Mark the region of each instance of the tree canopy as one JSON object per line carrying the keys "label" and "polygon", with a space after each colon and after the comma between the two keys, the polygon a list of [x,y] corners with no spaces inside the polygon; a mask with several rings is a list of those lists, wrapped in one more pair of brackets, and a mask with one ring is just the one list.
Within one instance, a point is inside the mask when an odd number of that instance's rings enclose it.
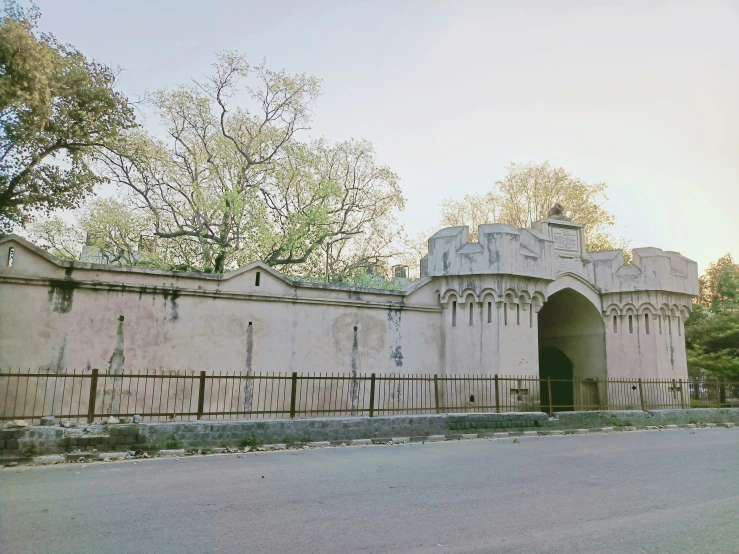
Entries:
{"label": "tree canopy", "polygon": [[[108,202],[92,202],[78,222],[87,239],[108,260],[178,269],[190,268],[219,272],[260,259],[290,275],[328,273],[328,278],[342,278],[391,255],[389,248],[400,231],[394,216],[405,205],[395,173],[378,163],[372,145],[364,140],[348,140],[337,143],[299,136],[310,124],[311,105],[319,93],[319,81],[313,77],[269,70],[264,63],[252,66],[240,53],[219,53],[212,76],[189,85],[156,92],[147,100],[164,132],[162,139],[137,129],[123,135],[117,150],[100,150],[96,157],[101,175],[118,186],[118,195]],[[36,225],[32,234],[61,254],[70,250],[54,245],[48,229],[59,228],[59,222]],[[58,237],[76,236],[69,230]]]}
{"label": "tree canopy", "polygon": [[134,126],[134,114],[125,97],[115,89],[115,74],[108,66],[89,60],[72,46],[60,43],[53,35],[37,32],[37,24],[40,14],[36,9],[24,10],[13,2],[6,2],[0,23],[0,150],[0,231],[12,229],[14,225],[27,223],[35,211],[74,207],[106,178],[92,169],[92,160],[96,153],[114,149],[120,132]]}
{"label": "tree canopy", "polygon": [[696,302],[694,311],[685,323],[685,337],[689,374],[694,377],[718,379],[739,382],[739,265],[727,254],[709,266],[699,280],[700,286],[700,296]]}
{"label": "tree canopy", "polygon": [[485,194],[467,195],[461,200],[447,199],[442,202],[441,226],[469,225],[472,241],[477,239],[477,225],[484,223],[503,223],[518,227],[530,227],[533,222],[546,217],[550,208],[558,202],[565,207],[567,218],[585,224],[585,236],[586,248],[590,251],[595,251],[624,248],[625,242],[615,240],[609,231],[616,219],[605,208],[607,184],[603,183],[587,184],[562,168],[553,167],[549,162],[537,163],[530,162],[525,164],[510,163],[506,176],[496,182],[493,188]]}

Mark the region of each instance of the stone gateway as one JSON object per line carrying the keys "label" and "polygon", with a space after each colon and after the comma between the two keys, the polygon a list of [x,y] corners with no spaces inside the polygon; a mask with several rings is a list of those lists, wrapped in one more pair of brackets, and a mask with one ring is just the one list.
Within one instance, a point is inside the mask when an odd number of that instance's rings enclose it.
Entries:
{"label": "stone gateway", "polygon": [[467,226],[442,229],[428,240],[428,254],[421,261],[421,277],[399,292],[295,282],[259,261],[222,275],[177,272],[61,261],[14,234],[0,238],[0,368],[28,368],[51,371],[97,368],[111,372],[148,370],[226,370],[240,372],[304,372],[513,375],[587,379],[624,378],[687,379],[683,323],[690,313],[692,298],[698,294],[697,264],[675,252],[651,248],[635,248],[632,263],[626,265],[621,251],[585,252],[583,226],[554,213],[525,230],[501,224],[480,225],[478,242],[469,242]]}

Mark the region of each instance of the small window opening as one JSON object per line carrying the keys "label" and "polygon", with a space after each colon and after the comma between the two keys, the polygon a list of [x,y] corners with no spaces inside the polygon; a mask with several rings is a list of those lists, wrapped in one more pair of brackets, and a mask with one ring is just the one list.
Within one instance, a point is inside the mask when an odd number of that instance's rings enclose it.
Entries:
{"label": "small window opening", "polygon": [[469,302],[468,304],[469,306],[469,325],[472,326],[473,324],[473,315],[474,311],[473,306],[474,306],[473,302]]}
{"label": "small window opening", "polygon": [[662,315],[659,315],[658,320],[659,330],[659,334],[661,335],[663,334],[662,325]]}
{"label": "small window opening", "polygon": [[506,305],[504,305],[504,325],[508,326],[508,306]]}
{"label": "small window opening", "polygon": [[645,331],[648,336],[650,333],[650,329],[649,314],[645,314],[644,319],[645,317]]}
{"label": "small window opening", "polygon": [[488,302],[487,305],[487,322],[490,323],[492,322],[492,302]]}
{"label": "small window opening", "polygon": [[533,328],[533,314],[534,312],[533,307],[533,303],[530,307],[529,312],[530,318],[530,327]]}
{"label": "small window opening", "polygon": [[676,319],[678,331],[678,335],[681,336],[681,318],[678,316]]}
{"label": "small window opening", "polygon": [[7,266],[9,267],[13,267],[14,259],[14,255],[15,251],[14,247],[10,247],[9,250],[8,255]]}
{"label": "small window opening", "polygon": [[615,314],[613,317],[613,332],[616,333],[617,333],[617,317]]}
{"label": "small window opening", "polygon": [[260,286],[260,280],[261,272],[259,271],[256,272],[255,282],[255,286]]}
{"label": "small window opening", "polygon": [[631,315],[629,315],[629,333],[633,333],[633,316]]}
{"label": "small window opening", "polygon": [[520,325],[520,305],[517,304],[516,306],[517,316],[517,325]]}
{"label": "small window opening", "polygon": [[668,322],[668,330],[670,337],[672,334],[672,316],[667,316]]}
{"label": "small window opening", "polygon": [[454,300],[452,303],[452,326],[456,326],[457,305],[457,304],[456,300],[455,302]]}

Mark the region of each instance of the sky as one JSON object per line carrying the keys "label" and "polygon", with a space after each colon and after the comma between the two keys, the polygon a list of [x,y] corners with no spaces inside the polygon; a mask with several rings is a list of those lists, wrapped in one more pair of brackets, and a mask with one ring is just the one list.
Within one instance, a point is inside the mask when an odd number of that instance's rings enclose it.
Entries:
{"label": "sky", "polygon": [[653,246],[678,252],[698,262],[701,270],[728,251],[739,259],[739,18],[737,0],[665,1],[492,1],[374,0],[370,1],[132,0],[116,3],[99,0],[35,0],[42,13],[40,26],[91,57],[122,69],[120,88],[133,99],[207,75],[218,51],[237,49],[255,63],[265,58],[269,67],[322,78],[322,95],[316,103],[310,134],[338,141],[354,137],[373,142],[380,162],[399,174],[407,205],[399,218],[410,235],[437,225],[442,199],[491,190],[510,162],[549,161],[589,183],[608,183],[607,208],[618,218],[614,234],[630,239],[632,247]]}

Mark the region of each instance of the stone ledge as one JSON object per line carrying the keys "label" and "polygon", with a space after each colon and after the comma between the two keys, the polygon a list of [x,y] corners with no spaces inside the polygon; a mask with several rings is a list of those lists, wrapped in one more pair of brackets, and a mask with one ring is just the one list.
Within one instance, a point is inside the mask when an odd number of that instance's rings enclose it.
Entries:
{"label": "stone ledge", "polygon": [[428,415],[299,419],[223,421],[162,422],[105,426],[97,424],[83,425],[79,427],[39,426],[0,430],[0,455],[5,459],[22,456],[33,451],[36,456],[58,454],[65,455],[65,460],[87,459],[91,456],[97,457],[97,451],[114,452],[142,451],[156,454],[161,450],[177,450],[178,454],[226,448],[225,452],[242,449],[241,444],[326,443],[332,445],[353,444],[392,443],[394,438],[407,438],[409,442],[431,442],[428,437],[443,436],[445,441],[467,439],[475,435],[479,438],[504,438],[514,436],[554,435],[564,433],[575,433],[577,429],[588,429],[592,432],[626,431],[633,429],[658,429],[723,427],[739,424],[739,408],[703,408],[686,410],[586,412],[563,412],[553,419],[542,413],[506,413],[432,414]]}
{"label": "stone ledge", "polygon": [[162,449],[164,450],[159,450],[158,455],[162,457],[175,457],[184,456],[186,450],[182,449]]}

